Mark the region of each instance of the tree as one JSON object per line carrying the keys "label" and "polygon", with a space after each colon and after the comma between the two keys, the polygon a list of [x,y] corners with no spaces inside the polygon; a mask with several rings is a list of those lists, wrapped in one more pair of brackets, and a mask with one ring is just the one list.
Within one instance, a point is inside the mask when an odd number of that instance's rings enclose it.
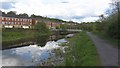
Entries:
{"label": "tree", "polygon": [[35,29],[36,29],[40,32],[44,33],[48,33],[49,31],[49,29],[47,28],[45,23],[43,22],[39,22],[35,25]]}
{"label": "tree", "polygon": [[33,14],[29,17],[34,18],[37,16]]}
{"label": "tree", "polygon": [[14,17],[16,16],[16,12],[15,11],[11,11],[7,13],[7,16]]}
{"label": "tree", "polygon": [[65,30],[67,29],[67,25],[65,24],[61,24],[60,27],[60,29]]}
{"label": "tree", "polygon": [[19,14],[18,16],[24,18],[28,18],[29,17],[28,14],[24,13],[23,14]]}

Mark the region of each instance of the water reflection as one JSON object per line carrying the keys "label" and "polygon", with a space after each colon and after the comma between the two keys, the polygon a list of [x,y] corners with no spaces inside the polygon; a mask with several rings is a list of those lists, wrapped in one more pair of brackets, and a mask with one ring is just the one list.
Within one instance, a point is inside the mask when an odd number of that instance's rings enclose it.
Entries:
{"label": "water reflection", "polygon": [[4,50],[2,52],[2,65],[5,66],[34,66],[32,65],[36,66],[34,65],[40,65],[44,62],[48,60],[49,58],[53,58],[54,60],[55,55],[56,54],[52,52],[53,49],[62,48],[62,47],[58,45],[58,44],[66,42],[66,40],[64,39],[60,39],[62,40],[59,40],[55,42],[56,41],[51,41],[47,42],[45,46],[43,47],[36,45],[31,45],[23,47],[16,48]]}
{"label": "water reflection", "polygon": [[35,41],[38,45],[39,46],[45,46],[46,42],[48,41],[49,35],[45,35],[41,36],[37,36],[35,39]]}

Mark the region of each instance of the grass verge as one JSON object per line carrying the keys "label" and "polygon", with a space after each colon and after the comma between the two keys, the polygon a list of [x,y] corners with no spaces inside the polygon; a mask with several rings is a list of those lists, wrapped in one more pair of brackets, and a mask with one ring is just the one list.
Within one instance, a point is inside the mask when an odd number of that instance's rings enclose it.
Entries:
{"label": "grass verge", "polygon": [[88,36],[85,32],[81,32],[78,34],[76,34],[76,36],[72,38],[67,39],[69,40],[69,49],[65,52],[67,52],[65,55],[65,59],[64,63],[65,61],[65,66],[99,66],[100,64],[98,55],[96,49],[94,45]]}

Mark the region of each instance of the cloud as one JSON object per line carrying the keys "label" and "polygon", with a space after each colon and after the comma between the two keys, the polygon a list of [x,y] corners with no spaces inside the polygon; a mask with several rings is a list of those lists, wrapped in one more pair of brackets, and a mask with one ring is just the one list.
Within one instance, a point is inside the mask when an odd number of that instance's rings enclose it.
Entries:
{"label": "cloud", "polygon": [[13,6],[15,7],[8,10],[2,9],[3,10],[7,12],[10,11],[17,11],[17,13],[26,13],[30,15],[33,14],[45,16],[50,17],[59,18],[65,20],[72,20],[80,22],[83,21],[93,21],[97,19],[99,15],[104,14],[104,12],[108,7],[109,6],[108,3],[110,3],[110,0],[101,0],[103,1],[99,0],[54,0],[56,1],[52,0],[17,0],[15,4]]}
{"label": "cloud", "polygon": [[2,2],[17,2],[19,0],[0,0],[0,4]]}
{"label": "cloud", "polygon": [[64,2],[60,2],[63,3],[70,3],[66,1],[62,1]]}
{"label": "cloud", "polygon": [[99,19],[99,17],[87,17],[83,19],[82,18],[82,22],[88,22],[91,21],[89,22],[93,21],[93,22]]}
{"label": "cloud", "polygon": [[9,9],[14,8],[13,4],[15,3],[13,2],[2,2],[1,5],[3,7],[0,7],[2,9],[8,10]]}

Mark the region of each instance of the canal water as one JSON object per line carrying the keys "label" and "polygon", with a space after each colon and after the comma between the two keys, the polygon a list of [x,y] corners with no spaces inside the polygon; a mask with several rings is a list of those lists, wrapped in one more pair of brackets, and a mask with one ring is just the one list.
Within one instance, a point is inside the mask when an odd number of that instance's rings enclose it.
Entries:
{"label": "canal water", "polygon": [[52,50],[56,49],[60,49],[64,54],[65,52],[65,50],[64,49],[69,47],[67,46],[59,46],[59,45],[64,43],[67,44],[68,42],[67,40],[63,38],[64,39],[60,39],[56,41],[49,41],[44,45],[46,46],[38,46],[38,44],[31,45],[22,47],[14,48],[10,49],[2,50],[2,55],[0,55],[1,58],[2,56],[2,64],[0,66],[36,66],[40,65],[41,66],[49,65],[53,65],[55,64],[50,62],[49,64],[50,59],[52,61],[58,60],[58,61],[61,60],[63,60],[63,57],[60,57],[59,60],[58,59],[59,58],[55,56],[55,52]]}

